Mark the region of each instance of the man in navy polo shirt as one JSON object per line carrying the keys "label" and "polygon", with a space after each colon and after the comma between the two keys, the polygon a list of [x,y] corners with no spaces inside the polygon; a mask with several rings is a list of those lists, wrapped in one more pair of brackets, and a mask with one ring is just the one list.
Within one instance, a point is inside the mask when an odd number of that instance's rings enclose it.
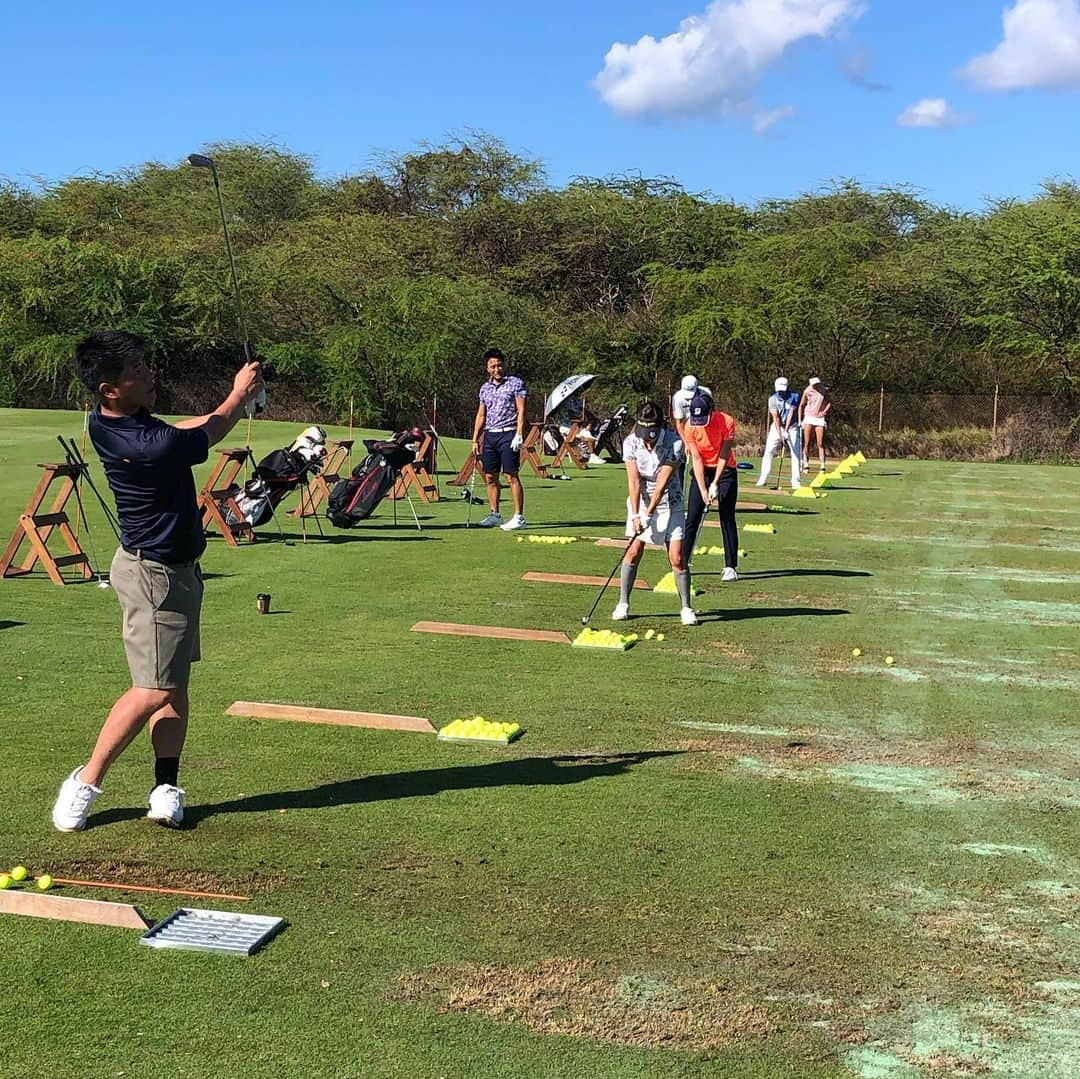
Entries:
{"label": "man in navy polo shirt", "polygon": [[[527,390],[525,383],[517,376],[505,374],[505,357],[501,351],[493,348],[485,353],[484,358],[489,379],[480,389],[478,408],[474,424],[472,451],[479,458],[487,488],[490,512],[479,524],[483,527],[501,527],[504,532],[524,528],[527,523],[523,513],[524,497],[519,475],[520,451],[524,441],[525,409]],[[505,524],[499,511],[500,489],[499,478],[500,472],[506,476],[513,500],[514,514]]]}
{"label": "man in navy polo shirt", "polygon": [[178,785],[179,760],[187,731],[189,665],[200,658],[199,624],[203,587],[198,559],[206,547],[191,466],[207,461],[209,447],[224,439],[261,388],[258,362],[246,363],[235,376],[231,392],[215,411],[171,426],[151,415],[156,393],[143,339],[122,331],[103,331],[87,337],[75,350],[78,378],[98,400],[89,418],[89,432],[115,498],[121,529],[121,545],[113,560],[109,577],[123,611],[123,639],[133,685],[112,705],[88,762],[74,769],[62,785],[53,809],[53,822],[58,831],[82,830],[109,766],[148,723],[155,760],[155,781],[149,797],[148,818],[174,828],[183,820],[184,792]]}

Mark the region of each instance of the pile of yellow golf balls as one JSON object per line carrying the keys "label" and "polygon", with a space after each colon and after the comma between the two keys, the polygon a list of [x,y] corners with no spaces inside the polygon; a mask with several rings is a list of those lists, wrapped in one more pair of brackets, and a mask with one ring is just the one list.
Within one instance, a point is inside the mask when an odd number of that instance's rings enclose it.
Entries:
{"label": "pile of yellow golf balls", "polygon": [[524,542],[526,538],[531,543],[536,543],[554,545],[560,545],[569,544],[577,541],[577,537],[569,536],[548,536],[530,535],[527,537],[517,537],[517,542]]}
{"label": "pile of yellow golf balls", "polygon": [[694,548],[693,553],[695,555],[722,555],[724,552],[722,547],[716,546],[700,546]]}
{"label": "pile of yellow golf balls", "polygon": [[639,639],[638,633],[625,635],[612,630],[596,630],[586,627],[578,635],[571,644],[576,647],[605,648],[617,650],[624,650]]}
{"label": "pile of yellow golf balls", "polygon": [[479,740],[508,741],[521,732],[521,727],[518,723],[488,721],[483,716],[477,715],[470,718],[458,718],[439,730],[439,737],[448,738],[465,738]]}

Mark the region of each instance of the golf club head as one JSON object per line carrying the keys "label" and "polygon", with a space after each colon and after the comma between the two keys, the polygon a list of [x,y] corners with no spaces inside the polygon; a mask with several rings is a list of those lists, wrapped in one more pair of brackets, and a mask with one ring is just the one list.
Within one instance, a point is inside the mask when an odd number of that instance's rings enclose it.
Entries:
{"label": "golf club head", "polygon": [[214,163],[212,158],[201,154],[193,153],[188,155],[187,160],[193,167],[208,168],[214,169]]}

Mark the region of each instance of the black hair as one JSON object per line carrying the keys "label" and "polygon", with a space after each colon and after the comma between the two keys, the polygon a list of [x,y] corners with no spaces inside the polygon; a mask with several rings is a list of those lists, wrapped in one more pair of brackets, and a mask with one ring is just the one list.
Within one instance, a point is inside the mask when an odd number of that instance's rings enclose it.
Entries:
{"label": "black hair", "polygon": [[489,360],[493,358],[496,358],[505,364],[505,357],[502,351],[497,348],[490,348],[483,354],[483,360],[486,365]]}
{"label": "black hair", "polygon": [[658,425],[663,425],[663,414],[659,405],[654,401],[650,400],[646,400],[639,405],[636,416],[636,421],[646,426]]}
{"label": "black hair", "polygon": [[75,355],[75,365],[78,378],[91,393],[98,397],[101,384],[105,382],[117,384],[122,376],[125,364],[129,362],[135,363],[146,358],[146,342],[141,336],[124,331],[106,330],[92,333],[77,345]]}

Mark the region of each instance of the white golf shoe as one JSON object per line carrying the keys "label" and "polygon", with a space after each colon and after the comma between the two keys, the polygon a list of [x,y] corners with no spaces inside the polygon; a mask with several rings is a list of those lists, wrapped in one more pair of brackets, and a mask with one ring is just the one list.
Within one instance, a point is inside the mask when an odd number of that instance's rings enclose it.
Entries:
{"label": "white golf shoe", "polygon": [[618,602],[612,613],[611,617],[613,621],[623,621],[629,619],[629,604],[624,602]]}
{"label": "white golf shoe", "polygon": [[691,607],[685,607],[681,609],[680,615],[681,623],[685,626],[697,626],[699,622],[697,615]]}
{"label": "white golf shoe", "polygon": [[501,514],[493,511],[479,522],[479,526],[484,528],[501,527],[503,523],[503,519]]}
{"label": "white golf shoe", "polygon": [[523,514],[519,514],[515,513],[506,523],[500,525],[501,530],[508,532],[521,529],[526,527],[527,521]]}
{"label": "white golf shoe", "polygon": [[722,582],[731,582],[739,580],[737,570],[733,567],[728,566],[724,568],[721,576]]}
{"label": "white golf shoe", "polygon": [[64,832],[80,831],[85,827],[90,809],[97,797],[102,793],[100,788],[81,781],[78,777],[83,766],[79,766],[62,783],[51,814],[55,829]]}
{"label": "white golf shoe", "polygon": [[168,827],[177,827],[182,823],[184,815],[184,791],[176,786],[165,784],[157,785],[150,793],[147,818]]}

